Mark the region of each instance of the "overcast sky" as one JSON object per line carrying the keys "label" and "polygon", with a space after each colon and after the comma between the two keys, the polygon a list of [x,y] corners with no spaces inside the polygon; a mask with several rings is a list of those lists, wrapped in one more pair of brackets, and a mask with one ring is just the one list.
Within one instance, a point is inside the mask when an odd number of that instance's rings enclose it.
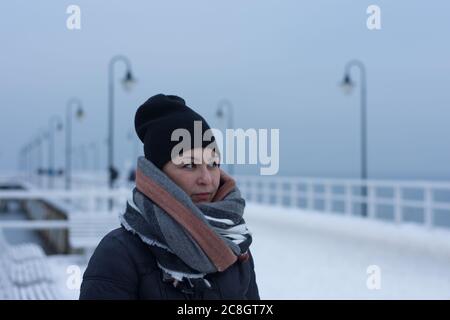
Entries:
{"label": "overcast sky", "polygon": [[[1,75],[0,80],[0,172],[17,168],[18,150],[48,124],[51,115],[65,116],[66,101],[74,95],[83,101],[86,116],[82,123],[73,123],[74,146],[101,143],[101,163],[105,167],[107,120],[107,65],[113,55],[123,54],[129,57],[138,82],[131,92],[126,92],[116,85],[116,162],[121,166],[133,156],[133,141],[128,139],[137,107],[155,93],[179,94],[214,127],[220,128],[225,125],[215,118],[217,103],[223,97],[233,102],[236,128],[280,128],[280,175],[357,177],[359,173],[359,87],[348,97],[338,87],[347,61],[353,58],[363,61],[367,69],[368,103],[368,142],[369,178],[409,178],[450,179],[450,3],[446,1],[356,1],[238,0],[216,1],[205,0],[139,1],[9,1],[0,2]],[[381,30],[370,31],[366,26],[367,6],[375,4],[381,8]],[[68,30],[66,7],[76,3],[81,9],[81,30]],[[63,164],[63,134],[57,140],[57,164]],[[237,166],[236,173],[257,173],[258,166]],[[124,71],[123,65],[116,65],[117,84]],[[359,74],[355,68],[351,75],[359,86]]]}

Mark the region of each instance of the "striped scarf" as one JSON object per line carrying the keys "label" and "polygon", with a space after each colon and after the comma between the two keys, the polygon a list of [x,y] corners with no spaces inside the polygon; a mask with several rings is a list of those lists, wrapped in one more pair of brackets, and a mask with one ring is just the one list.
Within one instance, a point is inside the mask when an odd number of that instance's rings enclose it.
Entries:
{"label": "striped scarf", "polygon": [[210,273],[224,271],[238,260],[242,261],[249,258],[248,249],[252,241],[251,234],[247,227],[243,218],[245,203],[233,179],[221,170],[219,188],[212,202],[194,203],[188,195],[164,173],[144,157],[139,157],[136,173],[136,187],[127,203],[127,207],[124,213],[120,215],[121,224],[129,231],[138,235],[143,242],[147,244],[156,258],[158,266],[163,272],[163,281],[172,281],[175,286],[183,284],[185,288],[201,287],[209,289],[210,283],[203,277]]}

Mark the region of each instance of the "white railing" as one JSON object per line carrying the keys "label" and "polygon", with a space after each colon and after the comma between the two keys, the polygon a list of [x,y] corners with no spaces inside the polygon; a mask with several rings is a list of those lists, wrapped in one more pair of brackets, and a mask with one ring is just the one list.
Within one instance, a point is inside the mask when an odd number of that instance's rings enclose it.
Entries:
{"label": "white railing", "polygon": [[[19,182],[19,183],[32,185],[34,188],[55,190],[64,189],[66,184],[65,178],[63,175],[59,176],[51,177],[44,175],[39,176],[34,174],[32,175],[19,172],[17,173],[8,173],[10,174],[0,173],[0,184],[4,184],[10,182]],[[100,171],[74,171],[70,183],[72,190],[87,188],[91,189],[96,188],[104,188],[108,186],[108,176],[106,172]],[[121,187],[128,186],[127,177],[122,175],[115,183],[115,187]],[[52,179],[53,188],[49,188],[50,183],[49,179]]]}
{"label": "white railing", "polygon": [[[77,215],[81,214],[88,215],[90,214],[97,215],[107,214],[116,215],[125,209],[127,199],[130,195],[131,190],[126,188],[108,189],[104,188],[72,190],[68,191],[64,190],[42,190],[38,189],[28,190],[0,190],[0,201],[5,200],[43,200],[67,214],[68,218],[72,215]],[[0,220],[0,228],[42,229],[64,229],[68,227],[68,222],[63,220],[45,220],[35,216],[33,220]]]}
{"label": "white railing", "polygon": [[[450,225],[450,182],[413,181],[383,180],[332,179],[291,177],[243,176],[235,176],[245,200],[271,205],[278,205],[315,211],[338,212],[348,215],[365,215],[371,219],[385,218],[396,223],[412,222],[410,216],[416,216],[417,222],[429,228],[440,226],[436,222],[436,214],[440,212],[440,217]],[[410,213],[419,210],[419,218],[416,213]]]}
{"label": "white railing", "polygon": [[[446,226],[450,226],[450,182],[390,180],[329,179],[321,178],[258,176],[251,176],[237,175],[236,179],[245,199],[251,202],[256,202],[269,205],[278,205],[309,210],[342,213],[348,215],[365,215],[370,219],[383,219],[390,220],[396,223],[413,222],[412,215],[417,222],[429,228],[440,226],[442,220]],[[130,195],[131,187],[126,187],[110,190],[100,184],[101,176],[91,178],[83,182],[80,174],[79,188],[71,191],[34,189],[25,191],[0,191],[0,200],[12,197],[26,199],[45,199],[66,207],[71,211],[84,212],[107,211],[112,202],[114,211],[123,210],[126,203],[126,198]],[[98,183],[90,184],[93,180]]]}
{"label": "white railing", "polygon": [[[83,249],[85,253],[90,254],[104,236],[110,231],[120,226],[119,213],[125,211],[127,198],[131,195],[131,189],[123,188],[110,189],[104,188],[69,190],[44,190],[40,189],[22,190],[0,190],[0,202],[5,199],[9,201],[21,199],[28,212],[29,220],[0,220],[0,229],[46,230],[49,239],[60,248]],[[58,212],[58,216],[49,216],[50,209],[41,202],[49,204]],[[68,238],[65,237],[64,230],[68,230]]]}

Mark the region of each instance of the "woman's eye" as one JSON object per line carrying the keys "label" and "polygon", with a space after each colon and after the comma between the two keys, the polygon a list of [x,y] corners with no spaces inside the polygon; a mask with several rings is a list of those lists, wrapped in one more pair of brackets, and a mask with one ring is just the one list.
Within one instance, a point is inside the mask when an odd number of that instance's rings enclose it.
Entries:
{"label": "woman's eye", "polygon": [[214,163],[210,163],[209,166],[212,167],[219,167],[219,164],[216,162],[212,162]]}
{"label": "woman's eye", "polygon": [[[186,163],[188,164],[183,164],[182,167],[183,168],[191,169],[195,169],[196,168],[196,164],[194,163]],[[213,163],[208,164],[208,167],[213,168],[215,168],[220,166],[217,162],[213,162]]]}

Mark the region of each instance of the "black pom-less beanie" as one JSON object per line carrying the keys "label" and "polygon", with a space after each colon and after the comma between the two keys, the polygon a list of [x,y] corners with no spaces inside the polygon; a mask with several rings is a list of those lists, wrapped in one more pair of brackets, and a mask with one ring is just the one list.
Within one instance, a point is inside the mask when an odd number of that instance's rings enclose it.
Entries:
{"label": "black pom-less beanie", "polygon": [[[172,131],[180,128],[188,130],[191,137],[191,144],[192,148],[197,147],[194,143],[194,121],[201,121],[202,132],[202,136],[210,127],[204,118],[186,105],[185,100],[175,95],[169,95],[159,94],[151,97],[138,108],[135,117],[135,129],[138,136],[144,145],[144,152],[145,158],[152,162],[161,170],[166,163],[171,160],[171,155],[172,149],[181,141],[171,141]],[[213,135],[210,141],[201,139],[201,147],[204,148],[216,140]],[[215,146],[216,152],[220,151]]]}

